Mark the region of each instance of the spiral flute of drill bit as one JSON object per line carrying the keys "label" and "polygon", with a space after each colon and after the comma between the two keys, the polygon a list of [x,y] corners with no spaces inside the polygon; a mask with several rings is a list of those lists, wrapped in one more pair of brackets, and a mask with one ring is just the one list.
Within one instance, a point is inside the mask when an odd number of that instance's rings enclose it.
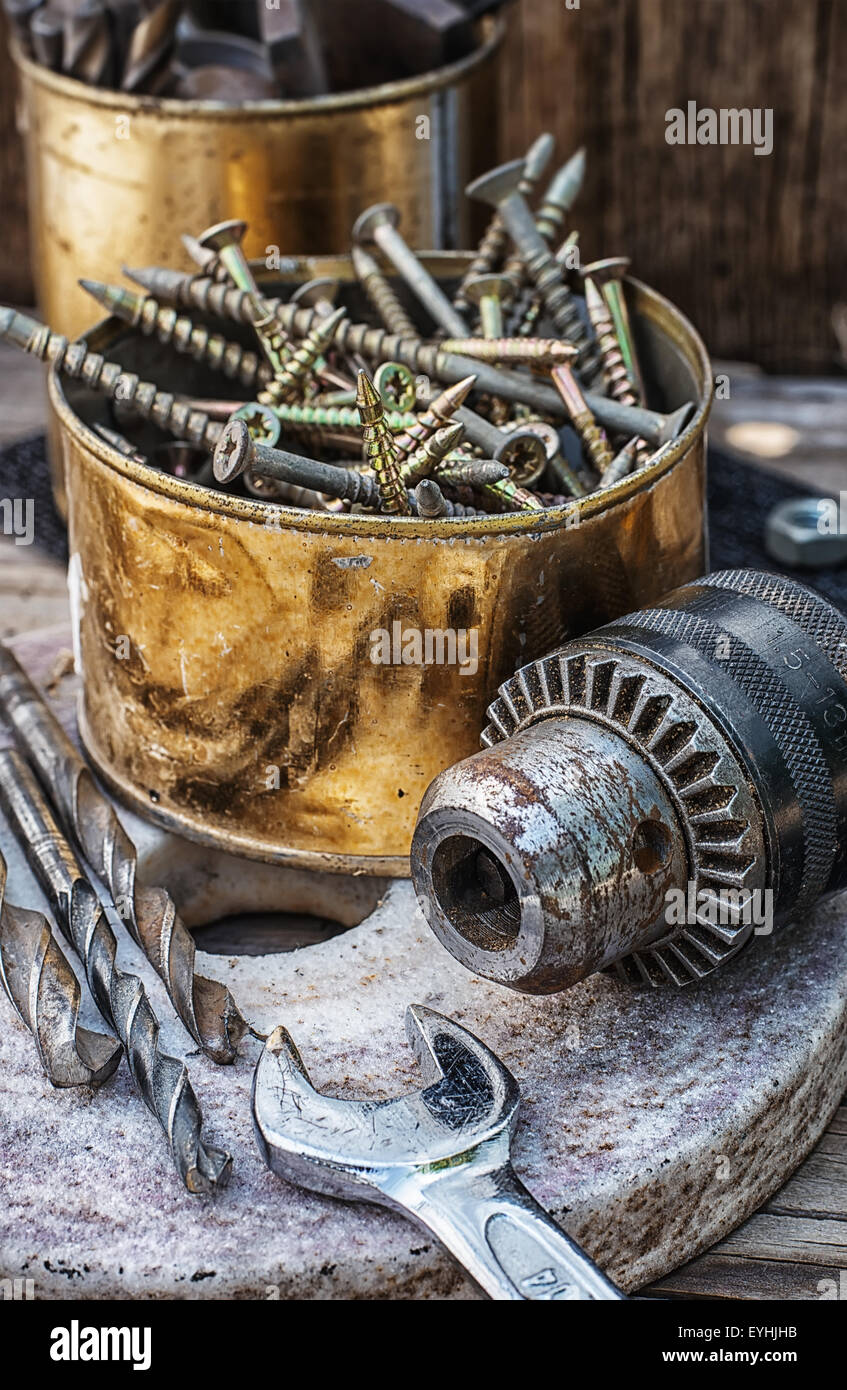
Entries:
{"label": "spiral flute of drill bit", "polygon": [[305,394],[309,382],[313,379],[318,362],[330,344],[338,326],[347,313],[343,307],[326,317],[320,317],[305,338],[288,359],[282,371],[276,373],[258,397],[260,402],[272,405],[283,404]]}
{"label": "spiral flute of drill bit", "polygon": [[234,1061],[239,1043],[249,1029],[227,987],[194,973],[195,945],[166,888],[137,884],[137,851],[107,798],[98,790],[90,772],[50,709],[9,648],[0,643],[0,712],[12,729],[18,743],[35,768],[44,786],[50,788],[63,824],[108,889],[120,919],[164,983],[178,1016],[203,1051],[219,1064]]}
{"label": "spiral flute of drill bit", "polygon": [[360,371],[358,377],[358,389],[357,404],[362,424],[365,456],[373,469],[377,480],[381,510],[389,514],[410,515],[411,510],[406,489],[403,484],[398,465],[397,453],[394,446],[392,434],[385,421],[382,401],[372,382],[364,371]]}
{"label": "spiral flute of drill bit", "polygon": [[213,448],[220,434],[221,424],[210,420],[206,413],[194,411],[171,394],[161,391],[154,383],[141,381],[135,374],[125,372],[119,365],[90,350],[81,342],[73,343],[28,316],[0,309],[0,336],[41,360],[53,364],[60,373],[83,382],[97,392],[131,407],[140,415],[180,438]]}
{"label": "spiral flute of drill bit", "polygon": [[11,905],[5,897],[7,874],[6,860],[0,852],[0,979],[10,1001],[24,1024],[33,1035],[40,1062],[47,1078],[56,1087],[99,1086],[111,1076],[119,1065],[124,1048],[115,1038],[83,1028],[78,1021],[81,991],[75,974],[53,935],[48,921],[41,913]]}
{"label": "spiral flute of drill bit", "polygon": [[464,433],[464,427],[457,422],[440,428],[415,451],[398,464],[400,478],[407,488],[413,488],[424,478],[432,475],[443,459],[458,447]]}
{"label": "spiral flute of drill bit", "polygon": [[0,751],[0,802],[54,909],[63,932],[80,957],[95,1005],[124,1045],[130,1070],[145,1103],[167,1136],[173,1161],[187,1189],[193,1193],[213,1192],[228,1181],[231,1165],[230,1154],[204,1145],[201,1140],[202,1115],[184,1063],[163,1053],[159,1045],[159,1025],[141,981],[116,965],[117,942],[101,904],[51,814],[29,768],[15,750]]}
{"label": "spiral flute of drill bit", "polygon": [[162,345],[172,345],[177,352],[187,355],[237,381],[248,390],[258,383],[267,383],[272,377],[271,367],[255,353],[182,315],[172,306],[163,305],[150,296],[144,296],[122,287],[81,279],[79,284],[109,312],[116,315],[146,336],[155,336]]}
{"label": "spiral flute of drill bit", "polygon": [[365,294],[387,330],[409,339],[419,339],[421,335],[400,301],[388,279],[381,271],[374,256],[362,245],[354,244],[351,253],[353,268]]}
{"label": "spiral flute of drill bit", "polygon": [[593,466],[603,475],[612,462],[613,457],[605,435],[598,426],[588,406],[571,369],[566,366],[559,366],[553,369],[551,376],[568,410],[571,421],[579,436]]}

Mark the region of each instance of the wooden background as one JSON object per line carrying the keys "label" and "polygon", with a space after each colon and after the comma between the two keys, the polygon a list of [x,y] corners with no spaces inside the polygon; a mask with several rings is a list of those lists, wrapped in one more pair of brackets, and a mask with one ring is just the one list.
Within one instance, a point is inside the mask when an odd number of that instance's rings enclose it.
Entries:
{"label": "wooden background", "polygon": [[[847,298],[847,261],[842,244],[847,215],[847,102],[838,89],[847,61],[847,5],[840,0],[582,0],[517,0],[503,73],[504,157],[519,155],[543,127],[556,133],[562,155],[584,140],[590,153],[588,185],[575,213],[585,255],[631,254],[634,272],[666,293],[692,317],[716,356],[754,360],[773,370],[830,370],[838,354],[829,318],[834,304]],[[21,158],[13,120],[13,86],[4,47],[0,68],[0,298],[26,301],[31,293],[26,263]],[[750,147],[668,146],[664,113],[691,100],[701,107],[771,107],[774,112],[774,153],[757,158]]]}

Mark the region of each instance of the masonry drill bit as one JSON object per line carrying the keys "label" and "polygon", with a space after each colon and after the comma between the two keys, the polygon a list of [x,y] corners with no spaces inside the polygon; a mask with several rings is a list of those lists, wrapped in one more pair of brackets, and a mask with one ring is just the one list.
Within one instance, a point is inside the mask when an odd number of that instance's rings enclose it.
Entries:
{"label": "masonry drill bit", "polygon": [[43,361],[53,364],[58,372],[75,379],[81,379],[92,389],[127,406],[177,437],[213,448],[222,427],[202,412],[195,411],[171,394],[161,391],[154,383],[141,381],[135,374],[125,372],[121,366],[88,349],[83,341],[73,343],[30,317],[0,306],[0,337]]}
{"label": "masonry drill bit", "polygon": [[[470,298],[467,293],[469,282],[478,276],[488,274],[500,263],[509,241],[509,233],[498,211],[492,216],[485,234],[461,283],[453,304],[461,312],[470,307]],[[525,156],[521,186],[526,196],[531,196],[553,152],[555,141],[550,133],[542,133],[533,143]]]}
{"label": "masonry drill bit", "polygon": [[[334,343],[341,351],[358,353],[373,361],[396,360],[442,383],[457,383],[472,373],[476,375],[475,389],[532,407],[535,411],[561,418],[566,412],[559,394],[540,380],[459,355],[443,353],[437,344],[410,341],[364,324],[347,320],[340,325]],[[236,322],[250,323],[248,298],[236,290],[215,283],[207,277],[198,279],[163,267],[124,270],[127,275],[161,301],[195,306],[220,317],[232,317]],[[657,447],[678,436],[694,412],[694,403],[689,401],[669,415],[642,407],[627,407],[610,397],[584,389],[585,400],[598,422],[611,432],[629,436],[636,433]],[[303,338],[315,323],[314,312],[275,300],[267,299],[284,330]]]}
{"label": "masonry drill bit", "polygon": [[228,1153],[204,1145],[201,1140],[202,1115],[184,1063],[161,1052],[158,1041],[159,1025],[141,981],[116,965],[117,943],[102,906],[52,816],[30,770],[16,750],[0,750],[0,802],[54,910],[61,929],[81,959],[95,1004],[125,1046],[129,1067],[145,1103],[166,1134],[175,1166],[189,1192],[207,1193],[225,1185],[230,1175],[231,1159]]}
{"label": "masonry drill bit", "polygon": [[15,738],[53,798],[62,823],[108,889],[120,919],[162,979],[179,1018],[204,1052],[219,1064],[234,1061],[241,1038],[250,1030],[227,987],[194,973],[195,945],[166,888],[141,886],[137,880],[137,851],[108,800],[99,790],[83,759],[10,649],[0,643],[0,712],[14,732]]}
{"label": "masonry drill bit", "polygon": [[560,339],[520,337],[503,337],[495,339],[471,338],[461,339],[444,339],[438,345],[443,352],[462,355],[484,362],[494,363],[507,362],[513,365],[527,365],[539,368],[547,368],[565,362],[571,362],[578,356],[578,350],[574,344]]}
{"label": "masonry drill bit", "polygon": [[339,325],[346,315],[346,310],[342,307],[325,317],[319,317],[305,338],[288,359],[281,371],[274,373],[273,378],[259,395],[258,400],[263,403],[273,405],[289,402],[305,394],[309,382],[313,379],[317,365],[332,341]]}
{"label": "masonry drill bit", "polygon": [[271,381],[271,367],[255,353],[202,325],[195,324],[189,316],[179,314],[174,307],[159,304],[155,299],[125,288],[81,278],[77,283],[110,313],[117,316],[146,336],[155,337],[164,345],[172,345],[177,352],[187,355],[237,381],[247,389]]}
{"label": "masonry drill bit", "polygon": [[166,67],[172,53],[176,29],[182,7],[182,0],[142,0],[143,16],[133,31],[120,85],[123,92],[137,92],[149,87]]}
{"label": "masonry drill bit", "polygon": [[455,412],[461,408],[474,385],[475,376],[470,376],[444,389],[432,398],[424,411],[419,413],[413,423],[394,436],[394,445],[399,462],[403,461],[441,427],[452,423]]}
{"label": "masonry drill bit", "polygon": [[423,478],[432,476],[438,466],[459,444],[464,434],[464,428],[459,422],[439,428],[431,437],[426,439],[418,449],[399,464],[399,475],[406,488],[414,488]]}
{"label": "masonry drill bit", "polygon": [[358,375],[357,407],[362,421],[365,455],[374,471],[377,480],[382,511],[391,514],[410,515],[411,511],[406,490],[401,479],[396,452],[391,433],[384,419],[384,410],[381,399],[368,374],[361,370]]}
{"label": "masonry drill bit", "polygon": [[413,340],[420,338],[420,333],[402,305],[387,277],[382,273],[375,258],[364,246],[354,243],[351,252],[352,265],[357,278],[383,325],[388,331]]}
{"label": "masonry drill bit", "polygon": [[613,457],[605,436],[598,426],[572,371],[569,366],[563,365],[553,369],[551,376],[567,408],[571,422],[579,435],[592,464],[602,475],[611,464]]}
{"label": "masonry drill bit", "polygon": [[20,1019],[33,1035],[41,1065],[49,1081],[56,1087],[99,1086],[113,1074],[119,1065],[124,1048],[114,1037],[83,1028],[78,1022],[81,990],[75,974],[53,935],[48,921],[41,913],[11,905],[6,898],[7,864],[0,852],[0,981]]}

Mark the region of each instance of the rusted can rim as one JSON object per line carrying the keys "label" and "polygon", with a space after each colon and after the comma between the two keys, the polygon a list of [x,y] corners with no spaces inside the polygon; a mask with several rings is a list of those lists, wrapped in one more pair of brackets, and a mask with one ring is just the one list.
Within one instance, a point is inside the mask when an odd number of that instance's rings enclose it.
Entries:
{"label": "rusted can rim", "polygon": [[210,120],[243,121],[267,120],[269,116],[297,116],[320,115],[400,102],[455,85],[488,59],[499,47],[505,35],[506,23],[502,16],[488,16],[481,24],[482,41],[473,52],[460,60],[424,74],[341,93],[308,99],[268,99],[235,104],[211,100],[185,100],[125,93],[92,87],[77,79],[53,72],[28,57],[14,38],[9,41],[13,58],[18,70],[35,84],[82,103],[131,114],[148,112],[176,119],[206,118]]}
{"label": "rusted can rim", "polygon": [[[544,533],[607,511],[653,485],[673,468],[704,430],[711,407],[714,388],[711,365],[704,343],[688,319],[667,299],[638,280],[628,279],[637,312],[651,321],[682,354],[699,385],[700,396],[688,425],[657,461],[604,491],[539,512],[491,514],[478,518],[423,519],[380,515],[325,513],[235,496],[172,476],[126,458],[85,425],[68,402],[58,373],[51,367],[48,379],[49,401],[69,435],[105,465],[154,494],[207,513],[247,521],[273,529],[283,528],[327,535],[372,537],[399,541],[438,538],[456,540],[478,537]],[[128,330],[122,321],[112,316],[101,321],[81,337],[97,351],[107,351],[112,338]],[[427,253],[427,263],[460,267],[467,262],[466,253]],[[346,257],[314,257],[309,262],[312,273],[318,273],[323,262],[338,266]]]}

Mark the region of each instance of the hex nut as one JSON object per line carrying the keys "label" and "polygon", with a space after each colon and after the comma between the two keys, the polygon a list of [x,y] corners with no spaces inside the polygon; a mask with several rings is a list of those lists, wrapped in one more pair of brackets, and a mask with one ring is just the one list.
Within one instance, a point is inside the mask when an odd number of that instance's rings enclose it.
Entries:
{"label": "hex nut", "polygon": [[769,556],[780,563],[795,568],[825,568],[839,565],[847,559],[847,529],[841,531],[839,527],[838,504],[834,499],[822,496],[808,496],[788,499],[773,508],[766,519],[764,538],[765,548]]}

